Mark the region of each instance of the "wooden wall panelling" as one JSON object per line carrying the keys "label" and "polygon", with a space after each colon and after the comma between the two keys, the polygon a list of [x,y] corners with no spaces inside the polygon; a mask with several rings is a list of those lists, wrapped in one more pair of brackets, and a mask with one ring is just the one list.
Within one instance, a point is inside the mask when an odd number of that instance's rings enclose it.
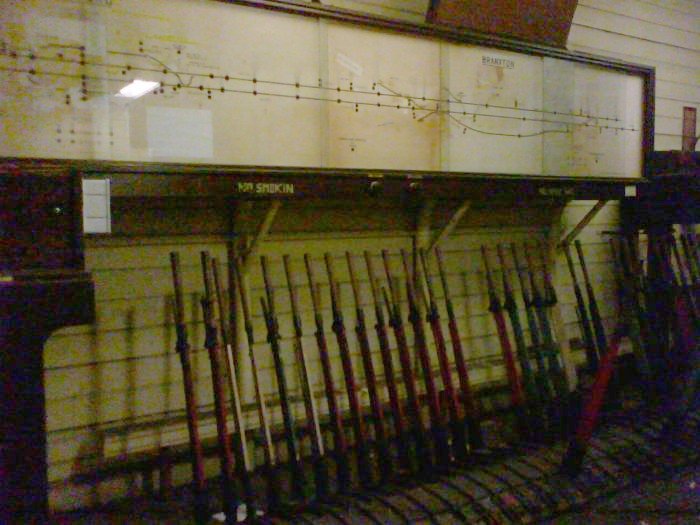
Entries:
{"label": "wooden wall panelling", "polygon": [[[586,6],[583,2],[579,2],[574,19],[575,25],[606,32],[619,34],[638,39],[676,47],[680,49],[700,51],[697,27],[677,28],[664,24],[659,20],[644,20],[637,16],[637,10],[629,12],[615,13],[608,9],[604,11]],[[681,22],[677,25],[687,25],[687,16],[682,19],[673,19],[674,23]],[[617,4],[624,4],[624,2],[613,2]]]}
{"label": "wooden wall panelling", "polygon": [[595,42],[599,52],[610,52],[621,53],[642,58],[646,60],[662,61],[674,65],[682,66],[697,63],[699,51],[694,49],[684,48],[668,44],[634,38],[630,38],[625,35],[608,32],[598,29],[574,24],[572,27],[570,41],[574,43],[579,42]]}
{"label": "wooden wall panelling", "polygon": [[[696,31],[696,27],[692,22],[692,16],[686,16],[693,13],[675,10],[670,2],[644,2],[637,0],[579,0],[578,5],[602,11],[601,18],[606,16],[605,12],[615,13],[628,16],[633,19],[637,19],[658,24],[658,25],[690,31]],[[700,16],[696,12],[696,16]]]}
{"label": "wooden wall panelling", "polygon": [[692,77],[689,70],[685,79],[682,74],[674,78],[665,79],[657,76],[657,99],[663,99],[689,102],[700,103],[700,86],[696,83],[692,82]]}

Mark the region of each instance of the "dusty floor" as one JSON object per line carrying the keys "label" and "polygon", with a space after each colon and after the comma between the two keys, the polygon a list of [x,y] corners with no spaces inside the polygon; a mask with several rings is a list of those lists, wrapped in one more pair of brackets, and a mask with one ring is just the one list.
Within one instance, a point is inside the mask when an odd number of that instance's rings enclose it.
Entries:
{"label": "dusty floor", "polygon": [[[548,446],[525,446],[504,454],[493,451],[468,466],[451,468],[449,473],[414,482],[403,480],[397,485],[366,493],[372,496],[346,497],[313,512],[309,511],[271,522],[286,525],[301,523],[308,525],[448,525],[464,523],[487,523],[491,525],[513,523],[537,523],[575,525],[630,524],[640,525],[700,524],[700,414],[694,414],[693,421],[671,440],[659,440],[663,410],[648,412],[623,412],[598,431],[590,446],[581,475],[574,480],[559,474],[559,466],[566,447],[562,441]],[[65,525],[108,524],[192,524],[190,498],[185,491],[178,491],[169,501],[143,499],[136,501],[123,501],[98,510],[55,517],[52,522]],[[542,519],[558,511],[555,518]]]}
{"label": "dusty floor", "polygon": [[[652,525],[700,524],[700,467],[694,466],[679,471],[662,479],[645,482],[616,494],[596,501],[581,509],[541,522],[550,525],[615,525],[619,524]],[[164,504],[150,503],[137,511],[135,506],[81,515],[74,515],[57,518],[56,524],[162,524],[191,523],[187,505],[175,501]]]}
{"label": "dusty floor", "polygon": [[695,466],[676,473],[664,479],[643,483],[636,487],[625,490],[615,495],[593,503],[588,508],[543,522],[550,524],[573,525],[610,525],[623,524],[654,525],[689,524],[700,524],[700,467]]}

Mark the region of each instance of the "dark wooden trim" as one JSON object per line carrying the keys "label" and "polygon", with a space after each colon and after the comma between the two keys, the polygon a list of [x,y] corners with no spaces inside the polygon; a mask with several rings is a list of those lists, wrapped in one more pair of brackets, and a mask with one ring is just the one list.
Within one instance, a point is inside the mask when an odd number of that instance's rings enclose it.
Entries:
{"label": "dark wooden trim", "polygon": [[643,164],[642,171],[648,178],[649,174],[650,160],[654,152],[655,128],[655,71],[652,67],[643,77],[643,119],[642,154]]}
{"label": "dark wooden trim", "polygon": [[82,177],[74,170],[70,170],[71,182],[73,190],[72,195],[71,210],[73,221],[74,234],[71,238],[73,258],[71,268],[80,269],[84,269],[84,243],[83,232],[84,228],[83,221],[83,205],[82,182]]}
{"label": "dark wooden trim", "polygon": [[335,178],[350,177],[424,179],[435,178],[441,180],[489,180],[538,181],[546,184],[551,181],[575,183],[587,182],[592,183],[620,183],[635,184],[640,180],[623,177],[589,177],[491,173],[418,170],[376,169],[301,167],[289,166],[198,164],[182,163],[68,159],[16,157],[0,157],[0,174],[24,174],[47,175],[65,174],[67,168],[79,173],[98,176],[102,174],[123,174],[140,175],[144,174],[187,175],[257,175],[262,177],[281,176],[293,176]]}
{"label": "dark wooden trim", "polygon": [[[112,198],[149,197],[157,198],[170,197],[228,197],[238,199],[280,198],[287,199],[318,198],[343,198],[359,196],[394,199],[434,197],[444,199],[458,199],[489,200],[503,202],[521,202],[530,199],[548,200],[597,199],[613,200],[623,197],[625,186],[643,184],[644,180],[623,178],[581,177],[566,177],[454,172],[277,167],[265,166],[244,166],[79,160],[0,158],[0,173],[44,175],[71,172],[91,177],[108,177],[111,181]],[[279,190],[267,185],[293,185],[293,191],[287,186],[280,186]]]}
{"label": "dark wooden trim", "polygon": [[[14,273],[27,270],[38,271],[65,269],[82,270],[84,261],[82,242],[82,192],[80,175],[67,163],[46,168],[44,173],[34,167],[34,163],[28,163],[29,169],[25,170],[16,165],[8,170],[0,169],[0,206],[5,206],[5,212],[0,215],[0,273]],[[19,170],[22,176],[16,176]]]}
{"label": "dark wooden trim", "polygon": [[431,24],[436,22],[437,15],[440,4],[440,0],[430,0],[429,3],[426,14],[426,22],[431,23]]}
{"label": "dark wooden trim", "polygon": [[0,283],[0,398],[0,472],[3,478],[0,484],[0,523],[11,525],[49,523],[48,478],[43,350],[44,344],[52,332],[62,327],[95,322],[94,285],[89,275],[76,273],[63,280],[59,274],[46,275]]}
{"label": "dark wooden trim", "polygon": [[696,180],[700,180],[700,152],[685,152],[677,150],[670,150],[666,151],[657,151],[653,152],[650,158],[648,177],[653,181],[659,179],[666,179],[671,178],[678,181],[678,188],[682,190],[684,182],[682,178],[687,177],[691,180],[694,176]]}
{"label": "dark wooden trim", "polygon": [[639,187],[636,198],[623,199],[621,209],[622,226],[627,231],[635,231],[645,229],[667,229],[676,224],[700,224],[700,152],[685,153],[681,151],[658,151],[651,154],[648,165],[648,178],[649,182]]}

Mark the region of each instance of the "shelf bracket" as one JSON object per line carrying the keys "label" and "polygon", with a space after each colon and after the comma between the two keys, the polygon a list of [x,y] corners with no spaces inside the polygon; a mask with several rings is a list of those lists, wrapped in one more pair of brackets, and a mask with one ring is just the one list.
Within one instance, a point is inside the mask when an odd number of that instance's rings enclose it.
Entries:
{"label": "shelf bracket", "polygon": [[[431,221],[432,215],[436,202],[434,198],[428,198],[422,202],[417,214],[412,244],[411,268],[413,284],[415,290],[419,290],[423,297],[427,297],[427,292],[423,280],[419,278],[420,273],[419,268],[419,250],[424,249],[428,246],[431,236]],[[418,358],[418,353],[413,354],[413,366],[416,370],[420,365]],[[422,306],[419,298],[417,307],[421,310]]]}
{"label": "shelf bracket", "polygon": [[560,249],[564,246],[569,245],[579,234],[593,219],[608,202],[608,200],[599,200],[573,228],[563,237],[561,239],[558,245],[558,249]]}
{"label": "shelf bracket", "polygon": [[260,248],[260,244],[265,240],[273,224],[277,214],[281,206],[281,201],[276,199],[271,202],[261,223],[257,231],[255,236],[250,243],[243,257],[243,262],[242,267],[244,273],[247,273],[249,266],[258,253]]}
{"label": "shelf bracket", "polygon": [[[281,206],[281,201],[277,199],[271,201],[254,237],[240,250],[244,252],[241,258],[241,273],[238,277],[239,281],[238,285],[244,287],[247,291],[248,298],[250,295],[249,271],[260,250],[261,243],[265,241],[273,224],[277,214]],[[231,331],[235,334],[234,341],[238,342],[242,340],[244,327],[242,322],[238,321],[242,318],[242,308],[239,300],[234,296],[234,303],[230,306],[236,309],[235,324]],[[237,378],[249,376],[250,372],[249,365],[236,366]],[[234,355],[241,364],[240,345],[236,345],[237,353]],[[234,247],[233,242],[228,248],[231,251]],[[247,359],[242,361],[246,363]]]}
{"label": "shelf bracket", "polygon": [[453,213],[449,220],[438,234],[433,239],[429,246],[428,251],[431,252],[447,237],[453,232],[471,206],[471,201],[467,200],[462,203]]}
{"label": "shelf bracket", "polygon": [[431,235],[431,219],[435,204],[435,199],[431,199],[425,200],[418,211],[414,236],[415,238],[415,246],[418,248],[426,248],[429,243]]}

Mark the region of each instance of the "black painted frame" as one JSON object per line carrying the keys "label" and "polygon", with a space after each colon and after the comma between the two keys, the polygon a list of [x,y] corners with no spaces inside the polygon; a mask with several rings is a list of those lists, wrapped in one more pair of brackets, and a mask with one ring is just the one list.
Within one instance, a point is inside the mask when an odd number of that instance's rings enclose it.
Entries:
{"label": "black painted frame", "polygon": [[[227,197],[239,199],[279,198],[284,199],[323,198],[342,198],[372,196],[391,199],[412,198],[437,198],[445,200],[488,200],[494,202],[510,202],[534,199],[561,201],[576,200],[615,200],[625,197],[625,188],[647,183],[644,179],[630,178],[542,176],[485,173],[396,170],[384,170],[258,166],[83,160],[67,159],[0,158],[0,175],[36,175],[50,176],[70,172],[80,177],[110,178],[112,198],[144,197],[148,198],[183,197],[205,198],[212,197]],[[240,183],[262,184],[292,184],[295,191],[256,191],[256,187],[241,189]]]}

